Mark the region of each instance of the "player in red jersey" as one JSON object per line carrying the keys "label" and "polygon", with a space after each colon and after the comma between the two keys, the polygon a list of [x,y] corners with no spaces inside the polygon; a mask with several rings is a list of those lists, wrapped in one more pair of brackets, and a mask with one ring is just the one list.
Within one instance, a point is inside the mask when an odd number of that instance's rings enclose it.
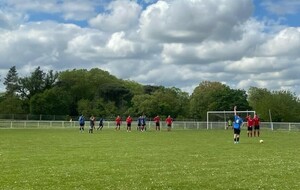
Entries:
{"label": "player in red jersey", "polygon": [[115,130],[120,130],[121,121],[121,117],[119,116],[118,115],[115,121],[116,121],[116,126]]}
{"label": "player in red jersey", "polygon": [[156,118],[155,116],[154,119],[153,119],[155,123],[156,127],[156,131],[160,131],[160,118],[157,114]]}
{"label": "player in red jersey", "polygon": [[253,119],[254,121],[254,137],[256,136],[256,132],[258,137],[259,137],[260,133],[260,118],[255,114]]}
{"label": "player in red jersey", "polygon": [[131,132],[131,127],[132,119],[130,115],[126,118],[127,128],[127,132]]}
{"label": "player in red jersey", "polygon": [[251,136],[252,138],[253,132],[254,121],[253,118],[250,116],[252,115],[249,115],[246,117],[247,121],[247,129],[248,127],[247,132],[248,137]]}
{"label": "player in red jersey", "polygon": [[167,131],[171,131],[172,124],[173,120],[170,115],[166,118],[165,122],[166,120],[167,127]]}

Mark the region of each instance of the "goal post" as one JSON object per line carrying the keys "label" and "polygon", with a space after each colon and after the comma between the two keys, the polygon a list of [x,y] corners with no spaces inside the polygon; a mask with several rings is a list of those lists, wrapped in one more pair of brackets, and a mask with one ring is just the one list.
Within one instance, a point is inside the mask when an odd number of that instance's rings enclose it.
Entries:
{"label": "goal post", "polygon": [[[229,118],[232,122],[234,118],[234,111],[207,111],[207,129],[212,129],[213,127],[213,123],[215,126],[215,128],[223,128],[223,125],[225,129],[226,129]],[[236,113],[245,120],[245,118],[249,115],[254,116],[256,112],[252,110],[250,112],[249,110],[245,111],[238,111],[237,109]]]}

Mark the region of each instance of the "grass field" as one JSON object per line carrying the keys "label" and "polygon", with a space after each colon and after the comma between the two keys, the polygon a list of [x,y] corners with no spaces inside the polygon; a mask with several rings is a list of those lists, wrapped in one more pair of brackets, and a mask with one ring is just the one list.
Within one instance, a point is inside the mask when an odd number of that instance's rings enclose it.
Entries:
{"label": "grass field", "polygon": [[123,130],[117,132],[112,130],[97,131],[93,134],[81,133],[76,129],[1,129],[0,134],[0,160],[1,164],[0,177],[0,189],[8,190],[19,189],[98,189],[203,189],[300,189],[300,132],[276,132],[262,131],[261,139],[265,140],[261,145],[258,138],[246,138],[246,130],[242,131],[241,144],[233,144],[232,131],[214,130],[180,130],[169,132],[163,131],[159,132],[149,131],[143,133],[135,131],[128,133]]}

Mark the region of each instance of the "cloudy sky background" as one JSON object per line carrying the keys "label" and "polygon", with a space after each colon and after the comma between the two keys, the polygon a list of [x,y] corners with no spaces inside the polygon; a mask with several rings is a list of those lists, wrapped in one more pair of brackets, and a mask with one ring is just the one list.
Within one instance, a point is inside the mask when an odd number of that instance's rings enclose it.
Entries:
{"label": "cloudy sky background", "polygon": [[118,0],[114,1],[98,0],[0,0],[0,74],[1,80],[0,91],[4,91],[3,82],[9,68],[16,65],[19,76],[28,76],[38,65],[45,71],[51,70],[60,71],[83,68],[87,69],[98,68],[108,71],[119,78],[133,80],[142,84],[161,85],[168,87],[174,86],[191,93],[196,86],[204,80],[221,82],[233,88],[247,89],[251,86],[266,88],[270,90],[290,90],[300,97],[300,0],[143,0]]}

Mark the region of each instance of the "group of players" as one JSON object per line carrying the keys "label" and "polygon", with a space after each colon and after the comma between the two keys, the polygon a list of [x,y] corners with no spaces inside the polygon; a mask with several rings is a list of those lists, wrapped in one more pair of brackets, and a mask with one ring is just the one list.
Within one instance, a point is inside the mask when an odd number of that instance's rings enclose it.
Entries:
{"label": "group of players", "polygon": [[[146,116],[142,115],[144,116],[139,116],[139,118],[137,120],[137,130],[142,132],[146,131]],[[92,133],[96,129],[95,125],[96,121],[96,118],[92,115],[89,119],[90,122],[89,131],[87,132]],[[129,115],[126,119],[126,128],[127,132],[131,132],[131,128],[133,120],[131,116]],[[79,128],[80,132],[83,132],[84,130],[85,123],[85,119],[83,115],[82,114],[79,118]],[[173,122],[173,118],[169,115],[166,119],[165,121],[167,126],[167,131],[171,131],[172,124]],[[118,115],[115,120],[115,125],[116,123],[115,130],[118,131],[119,131],[122,123],[122,118]],[[160,122],[160,118],[157,114],[157,116],[153,118],[153,120],[155,124],[156,127],[155,128],[156,131],[160,131],[160,126],[161,120]],[[97,130],[102,130],[104,125],[104,120],[105,119],[101,118],[99,120],[99,125],[97,128]]]}
{"label": "group of players", "polygon": [[[259,137],[260,135],[260,121],[259,117],[255,114],[253,118],[249,114],[246,118],[247,122],[247,133],[248,137],[252,137],[253,135],[253,127],[254,129],[254,137]],[[234,134],[234,143],[237,144],[239,143],[240,136],[240,132],[241,128],[243,125],[243,119],[238,115],[236,110],[237,108],[238,107],[234,106],[234,120],[233,124]]]}

